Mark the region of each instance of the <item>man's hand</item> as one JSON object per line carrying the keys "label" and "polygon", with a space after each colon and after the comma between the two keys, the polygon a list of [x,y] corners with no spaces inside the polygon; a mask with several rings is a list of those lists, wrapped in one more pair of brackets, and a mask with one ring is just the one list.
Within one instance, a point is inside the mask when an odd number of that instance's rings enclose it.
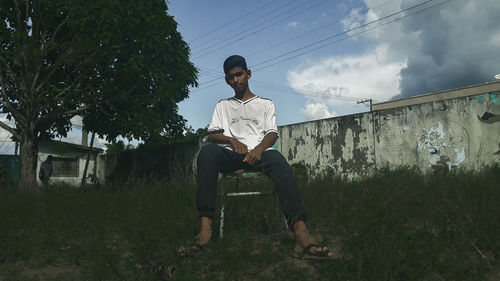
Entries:
{"label": "man's hand", "polygon": [[249,165],[253,165],[257,162],[261,160],[261,158],[262,154],[265,150],[258,146],[251,151],[246,154],[243,160],[243,162],[245,162],[249,164]]}
{"label": "man's hand", "polygon": [[232,137],[229,141],[235,152],[236,152],[239,154],[246,154],[248,151],[248,149],[246,145],[237,140],[233,138]]}

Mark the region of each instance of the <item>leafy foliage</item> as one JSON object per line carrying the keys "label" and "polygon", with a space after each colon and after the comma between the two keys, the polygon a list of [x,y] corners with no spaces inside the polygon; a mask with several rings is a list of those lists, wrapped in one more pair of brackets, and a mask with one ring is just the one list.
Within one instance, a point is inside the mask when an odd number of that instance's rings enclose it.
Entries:
{"label": "leafy foliage", "polygon": [[129,144],[125,145],[125,143],[121,140],[117,141],[114,141],[106,145],[107,151],[106,149],[107,154],[118,154],[127,150],[131,150],[134,148],[133,145]]}
{"label": "leafy foliage", "polygon": [[[14,127],[0,121],[0,126],[13,134],[14,138],[24,144],[34,146],[39,139],[66,135],[71,128],[70,118],[76,115],[82,116],[85,129],[112,140],[119,136],[148,140],[161,133],[177,135],[183,131],[186,122],[178,113],[177,103],[188,97],[188,85],[197,85],[196,78],[197,70],[189,60],[189,48],[177,30],[177,23],[167,12],[167,6],[164,0],[25,0],[0,0],[0,113],[7,114],[7,119],[16,121]],[[26,148],[22,150],[32,153],[36,150]]]}
{"label": "leafy foliage", "polygon": [[77,114],[84,116],[84,124],[87,129],[107,136],[110,140],[119,135],[146,139],[163,129],[168,132],[181,130],[186,122],[177,113],[177,103],[188,96],[188,85],[196,85],[196,70],[189,60],[189,48],[176,29],[177,25],[173,18],[166,13],[167,7],[163,0],[127,1],[108,0],[104,1],[62,0],[19,1],[3,0],[0,4],[0,27],[1,111],[14,118],[19,129],[16,133],[25,128],[27,123],[34,123],[36,134],[65,135],[70,128],[69,118]]}

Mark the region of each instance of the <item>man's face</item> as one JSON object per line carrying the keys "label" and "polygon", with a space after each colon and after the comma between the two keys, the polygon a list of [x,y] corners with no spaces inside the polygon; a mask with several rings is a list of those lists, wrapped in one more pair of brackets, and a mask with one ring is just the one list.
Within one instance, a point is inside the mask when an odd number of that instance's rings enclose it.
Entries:
{"label": "man's face", "polygon": [[236,93],[243,93],[247,90],[248,86],[248,81],[251,76],[251,71],[249,70],[245,70],[242,68],[238,66],[233,68],[229,71],[226,74],[226,78],[225,76],[226,83],[232,87]]}

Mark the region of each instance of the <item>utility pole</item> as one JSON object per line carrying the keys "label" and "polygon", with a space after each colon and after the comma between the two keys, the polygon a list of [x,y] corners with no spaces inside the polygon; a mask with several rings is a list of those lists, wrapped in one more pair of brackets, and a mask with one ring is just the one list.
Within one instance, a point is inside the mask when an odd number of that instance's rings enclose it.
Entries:
{"label": "utility pole", "polygon": [[[86,161],[82,178],[81,182],[81,186],[83,186],[85,184],[86,180],[88,167],[91,154],[94,142],[95,134],[95,133],[93,130],[91,138],[90,147],[88,147],[88,152]],[[97,158],[96,157],[94,164],[95,167],[97,160]]]}
{"label": "utility pole", "polygon": [[357,104],[364,104],[368,102],[369,102],[370,112],[371,112],[372,128],[373,150],[372,148],[373,162],[373,163],[375,167],[375,171],[378,169],[377,164],[376,145],[376,139],[375,120],[375,114],[373,111],[372,106],[373,102],[372,99],[363,99],[365,100],[358,101]]}
{"label": "utility pole", "polygon": [[364,99],[366,100],[358,101],[357,104],[362,104],[360,103],[365,104],[367,102],[369,102],[370,112],[372,111],[372,99]]}

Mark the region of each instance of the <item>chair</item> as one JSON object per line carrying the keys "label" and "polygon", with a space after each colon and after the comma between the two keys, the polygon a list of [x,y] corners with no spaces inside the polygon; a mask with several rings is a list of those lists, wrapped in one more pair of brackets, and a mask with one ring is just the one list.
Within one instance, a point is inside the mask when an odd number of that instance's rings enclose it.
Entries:
{"label": "chair", "polygon": [[[220,182],[220,191],[217,195],[220,200],[220,209],[219,232],[219,237],[223,239],[224,230],[225,214],[226,212],[225,207],[226,200],[232,197],[258,196],[262,196],[269,195],[274,196],[276,204],[275,210],[278,218],[282,220],[284,229],[287,229],[288,227],[285,217],[281,213],[279,201],[276,193],[273,187],[264,190],[256,191],[239,191],[240,182],[244,180],[246,175],[262,175],[262,172],[241,169],[235,171],[231,173],[223,173]],[[200,150],[206,139],[210,134],[222,133],[225,131],[223,130],[218,130],[214,131],[210,131],[202,135],[199,140],[199,148]],[[227,183],[230,178],[235,179],[236,183],[234,192],[226,192]],[[194,171],[196,171],[196,167],[194,166]],[[195,156],[195,160],[196,159],[198,152]]]}
{"label": "chair", "polygon": [[[273,187],[264,190],[256,191],[239,191],[240,180],[245,180],[245,175],[251,174],[255,174],[259,177],[262,173],[260,172],[240,169],[232,173],[227,173],[222,175],[220,182],[220,192],[217,194],[220,199],[220,209],[219,232],[219,237],[223,238],[224,231],[225,211],[225,204],[227,199],[231,197],[258,196],[269,195],[274,196],[275,200],[275,206],[276,217],[283,222],[284,229],[287,229],[288,226],[285,218],[281,213],[279,201],[276,193]],[[227,179],[234,178],[236,182],[234,192],[226,192]]]}

